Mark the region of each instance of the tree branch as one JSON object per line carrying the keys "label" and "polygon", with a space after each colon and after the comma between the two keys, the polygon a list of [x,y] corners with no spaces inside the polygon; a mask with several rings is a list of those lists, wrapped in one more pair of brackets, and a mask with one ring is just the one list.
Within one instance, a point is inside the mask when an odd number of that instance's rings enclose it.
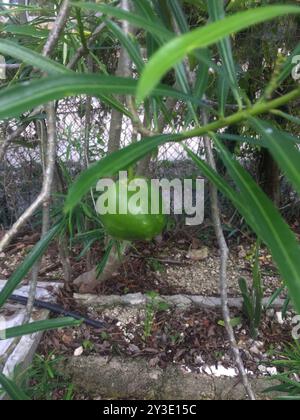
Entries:
{"label": "tree branch", "polygon": [[[24,225],[32,216],[37,209],[42,205],[47,204],[51,190],[53,179],[55,163],[56,143],[56,126],[54,133],[53,128],[53,120],[56,121],[56,117],[52,115],[53,111],[48,108],[55,106],[52,104],[47,107],[47,109],[50,133],[48,134],[50,138],[54,136],[55,138],[54,145],[52,140],[49,144],[48,154],[49,154],[47,167],[45,171],[42,190],[37,198],[14,224],[8,232],[4,236],[0,242],[0,252],[2,252],[12,239]],[[43,49],[43,56],[50,56],[54,49],[64,28],[68,18],[70,9],[70,0],[64,0],[55,22],[53,28]],[[36,110],[32,113],[34,114],[39,111]],[[18,132],[18,136],[23,131],[24,130]],[[7,147],[8,143],[6,140],[5,142]],[[15,135],[16,131],[12,134]]]}
{"label": "tree branch", "polygon": [[[70,61],[67,66],[67,68],[72,69],[74,69],[79,61],[87,52],[86,48],[82,45],[77,51]],[[87,42],[87,46],[89,49],[97,38],[99,34],[103,31],[106,26],[106,24],[105,23],[101,23],[95,30],[88,40]]]}
{"label": "tree branch", "polygon": [[[44,179],[46,184],[45,193],[42,204],[43,204],[43,210],[42,231],[41,238],[44,238],[48,232],[50,227],[50,204],[51,190],[53,182],[56,157],[57,131],[56,130],[56,116],[55,103],[49,103],[46,109],[47,117],[47,140],[45,137],[43,132],[41,132],[41,139],[42,149],[41,153],[43,154],[46,161],[46,166],[44,170]],[[38,261],[33,268],[28,297],[25,316],[23,322],[24,324],[30,321],[30,320],[34,306],[38,279],[38,275],[40,268],[40,261]]]}
{"label": "tree branch", "polygon": [[[235,337],[231,322],[230,312],[228,303],[227,267],[228,263],[229,251],[223,231],[218,199],[218,191],[214,184],[210,183],[210,192],[211,212],[214,228],[218,243],[221,255],[220,260],[220,292],[222,304],[222,309],[224,321],[233,354],[243,382],[243,384],[250,399],[254,400],[256,399],[249,381],[247,375],[240,353]],[[204,138],[206,157],[208,163],[216,172],[216,164],[214,156],[210,137],[206,136]],[[203,124],[208,125],[208,117],[206,111],[202,110],[202,116]]]}
{"label": "tree branch", "polygon": [[64,0],[59,12],[52,30],[45,45],[43,49],[43,55],[46,56],[51,56],[63,31],[67,21],[69,15],[70,7],[70,1],[68,0]]}

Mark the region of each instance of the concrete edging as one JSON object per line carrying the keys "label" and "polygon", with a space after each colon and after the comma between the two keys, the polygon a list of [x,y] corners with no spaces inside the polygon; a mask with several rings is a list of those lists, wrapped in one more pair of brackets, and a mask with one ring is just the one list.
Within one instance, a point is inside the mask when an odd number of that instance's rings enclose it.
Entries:
{"label": "concrete edging", "polygon": [[[119,306],[130,306],[134,307],[139,306],[144,306],[151,300],[147,295],[140,293],[134,293],[121,296],[119,295],[100,295],[102,296],[87,294],[74,294],[74,299],[85,306],[92,306],[96,308],[101,308]],[[165,302],[172,307],[186,308],[193,307],[208,309],[221,308],[221,298],[209,297],[198,295],[193,295],[177,294],[179,295],[165,296],[159,296],[155,298],[159,301]],[[243,301],[242,298],[230,298],[228,301],[229,306],[232,308],[242,309],[243,305]],[[284,304],[284,300],[278,298],[272,305],[272,309],[281,309]],[[267,306],[269,299],[267,298],[263,300],[263,305]]]}

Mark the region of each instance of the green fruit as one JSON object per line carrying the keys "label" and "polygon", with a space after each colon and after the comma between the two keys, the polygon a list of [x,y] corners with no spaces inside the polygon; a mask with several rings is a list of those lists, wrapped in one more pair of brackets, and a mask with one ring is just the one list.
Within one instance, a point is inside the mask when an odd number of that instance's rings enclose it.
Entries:
{"label": "green fruit", "polygon": [[[115,188],[110,189],[105,193],[107,202],[114,203],[115,211],[100,215],[100,219],[107,232],[111,237],[121,240],[135,241],[136,240],[150,240],[159,235],[163,230],[166,224],[166,217],[162,211],[162,199],[160,191],[156,188],[156,193],[151,201],[151,182],[144,178],[134,178],[130,180],[124,179],[116,182]],[[140,188],[134,191],[128,189],[130,181],[130,186],[135,185],[140,186],[139,183],[142,182],[148,187],[144,192],[143,199],[138,199],[137,194],[143,190]],[[152,205],[157,206],[158,214],[151,214]],[[125,209],[126,214],[123,214]]]}

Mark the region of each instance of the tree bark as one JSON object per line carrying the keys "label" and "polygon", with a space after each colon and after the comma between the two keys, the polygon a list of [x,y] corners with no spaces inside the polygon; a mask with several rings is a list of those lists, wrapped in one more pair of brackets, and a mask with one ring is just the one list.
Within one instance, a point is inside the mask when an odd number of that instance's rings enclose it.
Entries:
{"label": "tree bark", "polygon": [[280,169],[278,165],[271,154],[268,149],[263,148],[260,154],[259,171],[259,182],[262,188],[268,196],[273,202],[276,206],[280,206],[280,200],[281,196],[280,187]]}

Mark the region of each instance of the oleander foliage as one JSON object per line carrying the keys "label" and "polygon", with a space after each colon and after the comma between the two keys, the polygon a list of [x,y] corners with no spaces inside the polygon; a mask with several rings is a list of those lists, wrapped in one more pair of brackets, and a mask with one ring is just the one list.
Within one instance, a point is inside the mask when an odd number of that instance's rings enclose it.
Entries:
{"label": "oleander foliage", "polygon": [[[218,187],[219,191],[228,197],[260,239],[269,247],[297,311],[300,312],[300,249],[298,240],[274,204],[245,170],[228,148],[222,133],[227,127],[236,126],[246,136],[235,136],[239,146],[247,144],[267,148],[295,189],[300,194],[300,164],[299,137],[281,127],[277,122],[278,115],[289,123],[285,125],[297,133],[300,121],[291,110],[299,104],[300,86],[291,76],[294,65],[293,56],[300,54],[300,45],[283,39],[280,53],[278,43],[263,51],[266,62],[272,62],[271,70],[262,76],[263,69],[258,68],[256,77],[252,81],[251,61],[259,51],[252,49],[247,67],[245,46],[242,52],[236,39],[250,36],[259,28],[259,32],[283,26],[288,19],[299,22],[300,7],[282,2],[231,1],[225,7],[223,0],[189,1],[133,0],[131,12],[122,10],[118,1],[92,2],[73,2],[70,17],[52,59],[43,57],[40,52],[49,33],[46,23],[54,20],[58,12],[60,2],[33,2],[27,7],[1,8],[0,15],[9,17],[8,23],[1,23],[0,53],[11,63],[22,63],[17,72],[0,90],[0,119],[4,121],[16,117],[22,122],[33,109],[50,101],[78,95],[89,95],[97,97],[107,105],[134,119],[131,110],[119,100],[119,95],[129,95],[137,108],[141,110],[156,127],[159,113],[165,111],[165,101],[172,96],[183,104],[185,129],[178,133],[158,134],[140,140],[100,160],[80,175],[70,187],[64,206],[64,220],[55,226],[44,239],[39,242],[12,277],[0,295],[0,308],[45,251],[53,239],[59,235],[71,214],[95,185],[99,178],[112,175],[134,164],[167,142],[178,142],[207,135],[211,137],[215,149],[230,175],[230,182],[208,166],[204,160],[188,150],[190,157],[194,160],[202,174]],[[134,65],[135,78],[116,77],[108,72],[93,49],[101,46],[112,39],[126,49]],[[43,329],[78,324],[74,320],[66,319],[37,325],[24,326],[12,331],[6,331],[6,336],[15,337]],[[97,74],[89,72],[84,55],[72,71],[65,66],[80,46],[86,47],[86,53],[98,60]],[[26,396],[10,381],[0,374],[0,382],[12,398],[23,400]],[[106,26],[92,45],[88,44],[91,33],[102,21]],[[119,25],[119,21],[127,21],[134,29],[131,35],[125,34]],[[37,15],[32,21],[22,24],[19,16],[26,12]],[[201,114],[204,109],[209,119],[207,124],[202,123]],[[194,73],[193,85],[189,81],[188,72]],[[265,82],[263,86],[257,84],[260,77]]]}

